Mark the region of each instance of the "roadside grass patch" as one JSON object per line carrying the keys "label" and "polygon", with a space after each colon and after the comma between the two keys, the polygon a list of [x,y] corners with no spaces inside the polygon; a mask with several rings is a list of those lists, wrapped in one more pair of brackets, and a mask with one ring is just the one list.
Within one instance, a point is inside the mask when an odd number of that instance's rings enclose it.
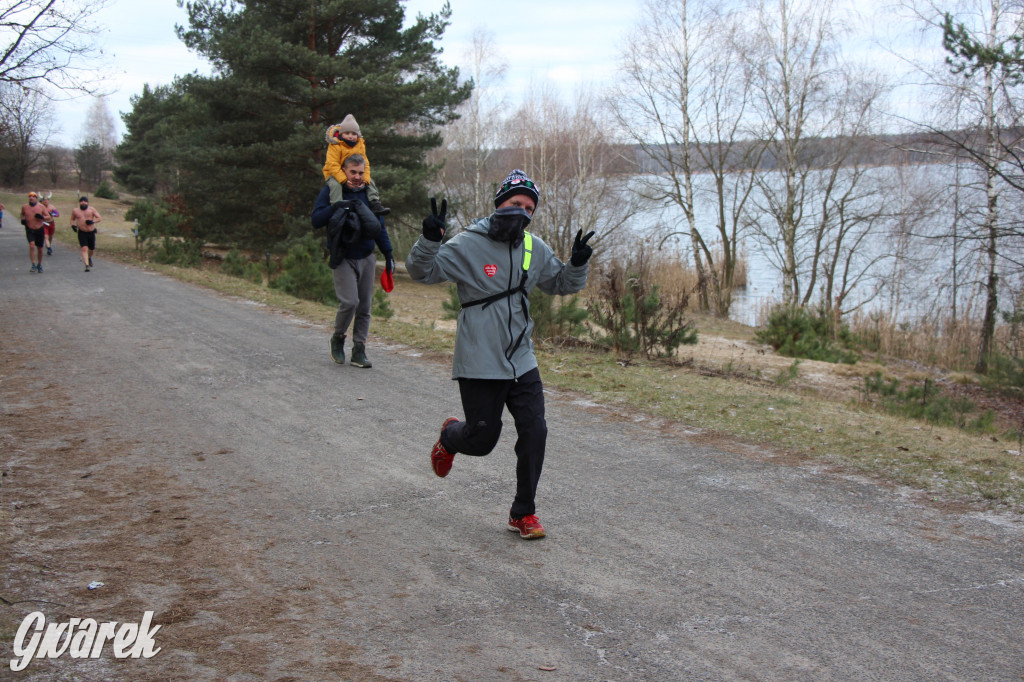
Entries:
{"label": "roadside grass patch", "polygon": [[1024,457],[1007,453],[1004,443],[944,426],[919,426],[916,422],[859,405],[825,401],[813,393],[796,393],[769,382],[735,377],[705,376],[690,368],[681,368],[659,361],[632,363],[625,367],[608,353],[574,350],[553,352],[539,349],[538,356],[546,385],[580,392],[605,405],[650,413],[716,434],[724,434],[752,444],[763,444],[783,453],[813,459],[914,488],[949,501],[980,503],[989,508],[1024,513]]}
{"label": "roadside grass patch", "polygon": [[876,397],[881,408],[888,413],[941,426],[950,426],[981,434],[994,432],[994,414],[990,409],[977,413],[974,403],[967,399],[942,395],[932,378],[924,377],[918,382],[904,386],[897,378],[883,378],[881,371],[865,378],[865,392],[869,402],[872,397]]}

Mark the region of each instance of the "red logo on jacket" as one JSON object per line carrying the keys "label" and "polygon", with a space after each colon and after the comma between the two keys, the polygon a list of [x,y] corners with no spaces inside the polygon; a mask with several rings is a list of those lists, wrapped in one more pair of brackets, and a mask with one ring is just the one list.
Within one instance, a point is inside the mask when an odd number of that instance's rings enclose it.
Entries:
{"label": "red logo on jacket", "polygon": [[485,274],[489,277],[494,277],[497,272],[497,265],[493,264],[488,264],[484,266]]}

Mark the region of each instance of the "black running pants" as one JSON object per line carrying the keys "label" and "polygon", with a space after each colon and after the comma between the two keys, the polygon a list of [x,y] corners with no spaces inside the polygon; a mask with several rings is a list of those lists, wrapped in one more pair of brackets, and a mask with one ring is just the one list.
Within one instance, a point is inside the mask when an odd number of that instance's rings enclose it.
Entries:
{"label": "black running pants", "polygon": [[515,380],[458,379],[465,416],[464,421],[452,424],[441,434],[441,443],[449,452],[475,456],[489,455],[498,442],[502,427],[502,410],[507,407],[516,427],[517,439],[514,449],[517,457],[516,474],[517,479],[516,494],[510,513],[516,519],[535,513],[535,496],[544,460],[547,431],[542,383],[538,368],[533,369]]}

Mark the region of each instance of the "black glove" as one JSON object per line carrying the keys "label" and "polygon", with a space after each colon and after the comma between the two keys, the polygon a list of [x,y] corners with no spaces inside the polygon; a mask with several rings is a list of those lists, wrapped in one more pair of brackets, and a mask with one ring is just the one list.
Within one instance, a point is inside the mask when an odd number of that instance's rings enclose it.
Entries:
{"label": "black glove", "polygon": [[73,223],[71,227],[73,231],[77,233],[79,228],[74,224]]}
{"label": "black glove", "polygon": [[385,269],[388,274],[393,274],[395,269],[395,263],[392,251],[385,254]]}
{"label": "black glove", "polygon": [[582,230],[579,230],[576,235],[571,254],[570,263],[574,266],[581,266],[587,263],[593,252],[593,248],[586,243],[596,233],[593,231],[588,232],[586,236],[582,236]]}
{"label": "black glove", "polygon": [[43,219],[43,215],[41,213],[37,213],[33,215],[38,219],[42,220]]}
{"label": "black glove", "polygon": [[27,227],[27,223],[25,219],[23,219],[20,221],[22,225]]}
{"label": "black glove", "polygon": [[90,225],[94,224],[94,221],[90,220],[86,220],[86,225]]}
{"label": "black glove", "polygon": [[447,200],[443,198],[440,212],[438,214],[436,198],[431,197],[431,215],[427,217],[423,220],[423,236],[427,239],[434,242],[440,242],[444,234],[446,227]]}

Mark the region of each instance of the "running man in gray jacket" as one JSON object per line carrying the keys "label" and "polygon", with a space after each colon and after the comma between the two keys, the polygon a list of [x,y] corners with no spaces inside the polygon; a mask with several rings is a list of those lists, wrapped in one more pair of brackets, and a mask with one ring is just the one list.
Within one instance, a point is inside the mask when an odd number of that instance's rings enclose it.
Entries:
{"label": "running man in gray jacket", "polygon": [[496,211],[488,217],[477,220],[443,245],[447,203],[444,199],[438,213],[436,199],[432,199],[432,214],[423,220],[423,233],[411,250],[405,263],[413,280],[424,283],[455,282],[461,307],[458,317],[452,377],[458,381],[465,417],[463,422],[452,416],[444,421],[439,438],[431,452],[432,467],[437,476],[448,476],[455,454],[487,456],[497,444],[502,427],[501,414],[506,406],[516,425],[517,487],[507,527],[529,540],[544,537],[545,531],[536,514],[535,497],[544,459],[547,433],[542,384],[531,338],[533,322],[529,312],[528,293],[536,286],[549,295],[568,295],[585,287],[592,248],[586,243],[595,233],[577,233],[569,264],[561,262],[546,243],[525,231],[540,200],[538,187],[518,168],[501,185],[494,200]]}

